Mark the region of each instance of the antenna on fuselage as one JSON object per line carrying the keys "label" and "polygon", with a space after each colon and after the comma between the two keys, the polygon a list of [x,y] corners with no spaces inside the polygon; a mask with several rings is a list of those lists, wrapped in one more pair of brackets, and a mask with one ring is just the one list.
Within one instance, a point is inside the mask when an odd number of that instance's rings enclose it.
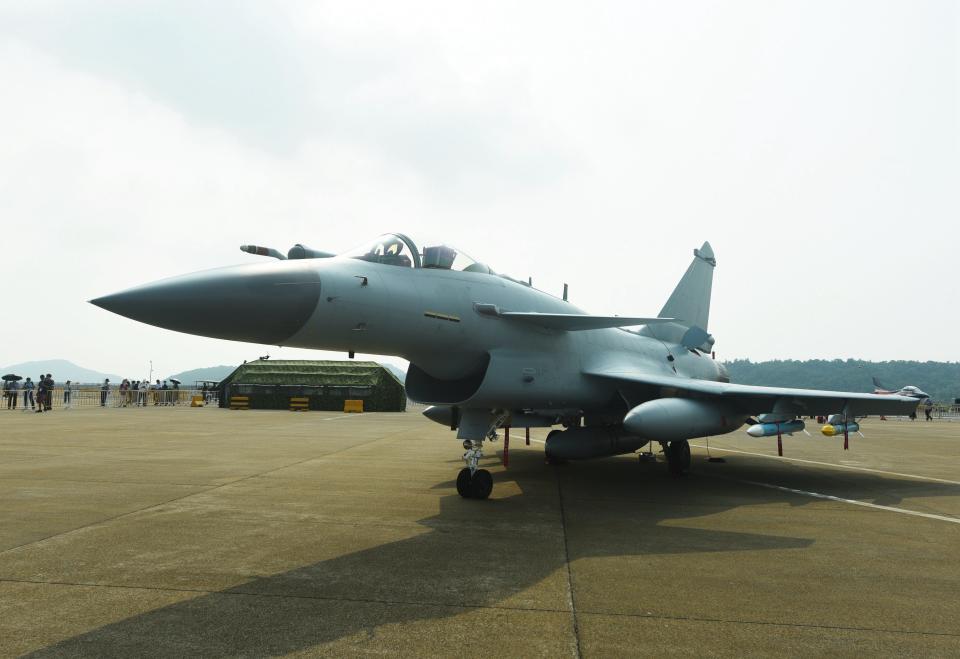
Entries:
{"label": "antenna on fuselage", "polygon": [[563,301],[568,301],[568,284],[564,282],[563,291],[563,295],[562,297]]}

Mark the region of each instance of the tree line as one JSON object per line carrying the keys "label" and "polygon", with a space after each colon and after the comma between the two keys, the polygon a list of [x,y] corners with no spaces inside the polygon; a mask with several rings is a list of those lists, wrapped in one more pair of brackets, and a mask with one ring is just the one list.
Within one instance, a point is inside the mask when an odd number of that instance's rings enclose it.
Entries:
{"label": "tree line", "polygon": [[876,378],[886,387],[898,389],[906,385],[913,385],[928,393],[935,401],[950,403],[960,396],[960,362],[944,362],[894,361],[876,362],[852,359],[818,360],[777,360],[753,362],[747,358],[724,362],[733,383],[862,392],[872,392],[874,387],[872,378]]}

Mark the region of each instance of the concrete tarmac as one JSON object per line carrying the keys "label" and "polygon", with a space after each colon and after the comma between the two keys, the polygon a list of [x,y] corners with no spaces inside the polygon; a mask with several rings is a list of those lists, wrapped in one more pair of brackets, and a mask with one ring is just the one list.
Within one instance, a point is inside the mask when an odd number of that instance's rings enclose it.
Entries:
{"label": "concrete tarmac", "polygon": [[414,413],[356,415],[176,408],[61,410],[45,415],[0,410],[0,656],[261,656],[265,655],[536,656],[959,656],[960,636],[960,423],[867,420],[845,453],[841,438],[785,437],[785,459],[776,458],[776,438],[750,439],[743,431],[710,440],[711,453],[727,462],[707,463],[705,441],[695,442],[692,474],[670,479],[662,463],[641,463],[632,455],[548,468],[539,442],[524,447],[522,431],[512,432],[509,469],[500,466],[501,442],[488,445],[487,467],[494,473],[495,489],[490,501],[462,500],[453,487],[462,451],[452,433]]}

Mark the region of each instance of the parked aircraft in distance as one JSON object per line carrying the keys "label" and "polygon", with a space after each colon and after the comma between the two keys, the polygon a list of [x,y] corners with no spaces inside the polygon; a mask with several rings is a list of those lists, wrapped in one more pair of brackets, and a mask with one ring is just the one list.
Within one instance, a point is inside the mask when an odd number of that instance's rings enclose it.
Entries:
{"label": "parked aircraft in distance", "polygon": [[892,395],[905,396],[920,399],[926,399],[931,397],[914,385],[907,385],[898,390],[891,389],[883,386],[876,377],[873,377],[874,393],[880,395]]}
{"label": "parked aircraft in distance", "polygon": [[220,268],[163,280],[93,300],[95,305],[144,323],[197,335],[283,346],[393,355],[410,361],[406,384],[409,398],[432,405],[423,414],[455,430],[466,450],[456,486],[462,497],[485,499],[492,493],[492,475],[478,466],[485,440],[495,438],[498,429],[563,426],[548,433],[545,449],[549,461],[593,458],[633,452],[654,441],[662,446],[671,473],[682,475],[690,466],[689,439],[732,432],[756,414],[767,424],[788,424],[801,415],[840,415],[845,420],[868,414],[908,414],[920,402],[915,397],[739,385],[731,383],[724,366],[712,358],[713,337],[707,332],[715,256],[708,242],[703,244],[657,317],[596,316],[585,313],[571,303],[496,272],[449,245],[438,243],[417,244],[404,234],[387,234],[339,256],[297,245],[285,255],[269,248],[243,246],[245,252],[276,257],[274,261]]}

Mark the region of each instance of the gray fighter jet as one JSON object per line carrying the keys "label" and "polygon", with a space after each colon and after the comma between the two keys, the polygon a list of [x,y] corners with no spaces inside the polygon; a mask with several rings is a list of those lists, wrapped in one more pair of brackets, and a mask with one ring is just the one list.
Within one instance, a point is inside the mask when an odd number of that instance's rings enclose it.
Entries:
{"label": "gray fighter jet", "polygon": [[707,332],[715,257],[708,242],[694,252],[693,261],[656,318],[589,315],[568,302],[494,271],[451,246],[438,243],[419,245],[403,234],[388,234],[338,257],[297,244],[285,256],[273,249],[244,245],[243,251],[277,258],[273,261],[222,268],[167,279],[93,300],[92,304],[144,323],[192,334],[255,343],[398,356],[410,361],[406,384],[409,398],[431,405],[423,414],[455,430],[466,451],[456,486],[462,497],[485,499],[492,493],[491,473],[478,467],[484,442],[496,438],[499,429],[563,426],[548,433],[545,450],[549,462],[591,458],[634,452],[654,441],[662,447],[670,471],[680,476],[690,465],[689,439],[733,432],[755,415],[775,429],[804,415],[839,415],[844,420],[868,414],[909,414],[919,401],[905,396],[748,386],[731,383],[723,366],[712,358],[713,337]]}
{"label": "gray fighter jet", "polygon": [[912,385],[907,385],[898,390],[886,387],[881,383],[877,377],[873,377],[874,393],[881,395],[889,395],[893,394],[915,398],[924,399],[930,398],[929,394],[926,393],[917,387]]}

